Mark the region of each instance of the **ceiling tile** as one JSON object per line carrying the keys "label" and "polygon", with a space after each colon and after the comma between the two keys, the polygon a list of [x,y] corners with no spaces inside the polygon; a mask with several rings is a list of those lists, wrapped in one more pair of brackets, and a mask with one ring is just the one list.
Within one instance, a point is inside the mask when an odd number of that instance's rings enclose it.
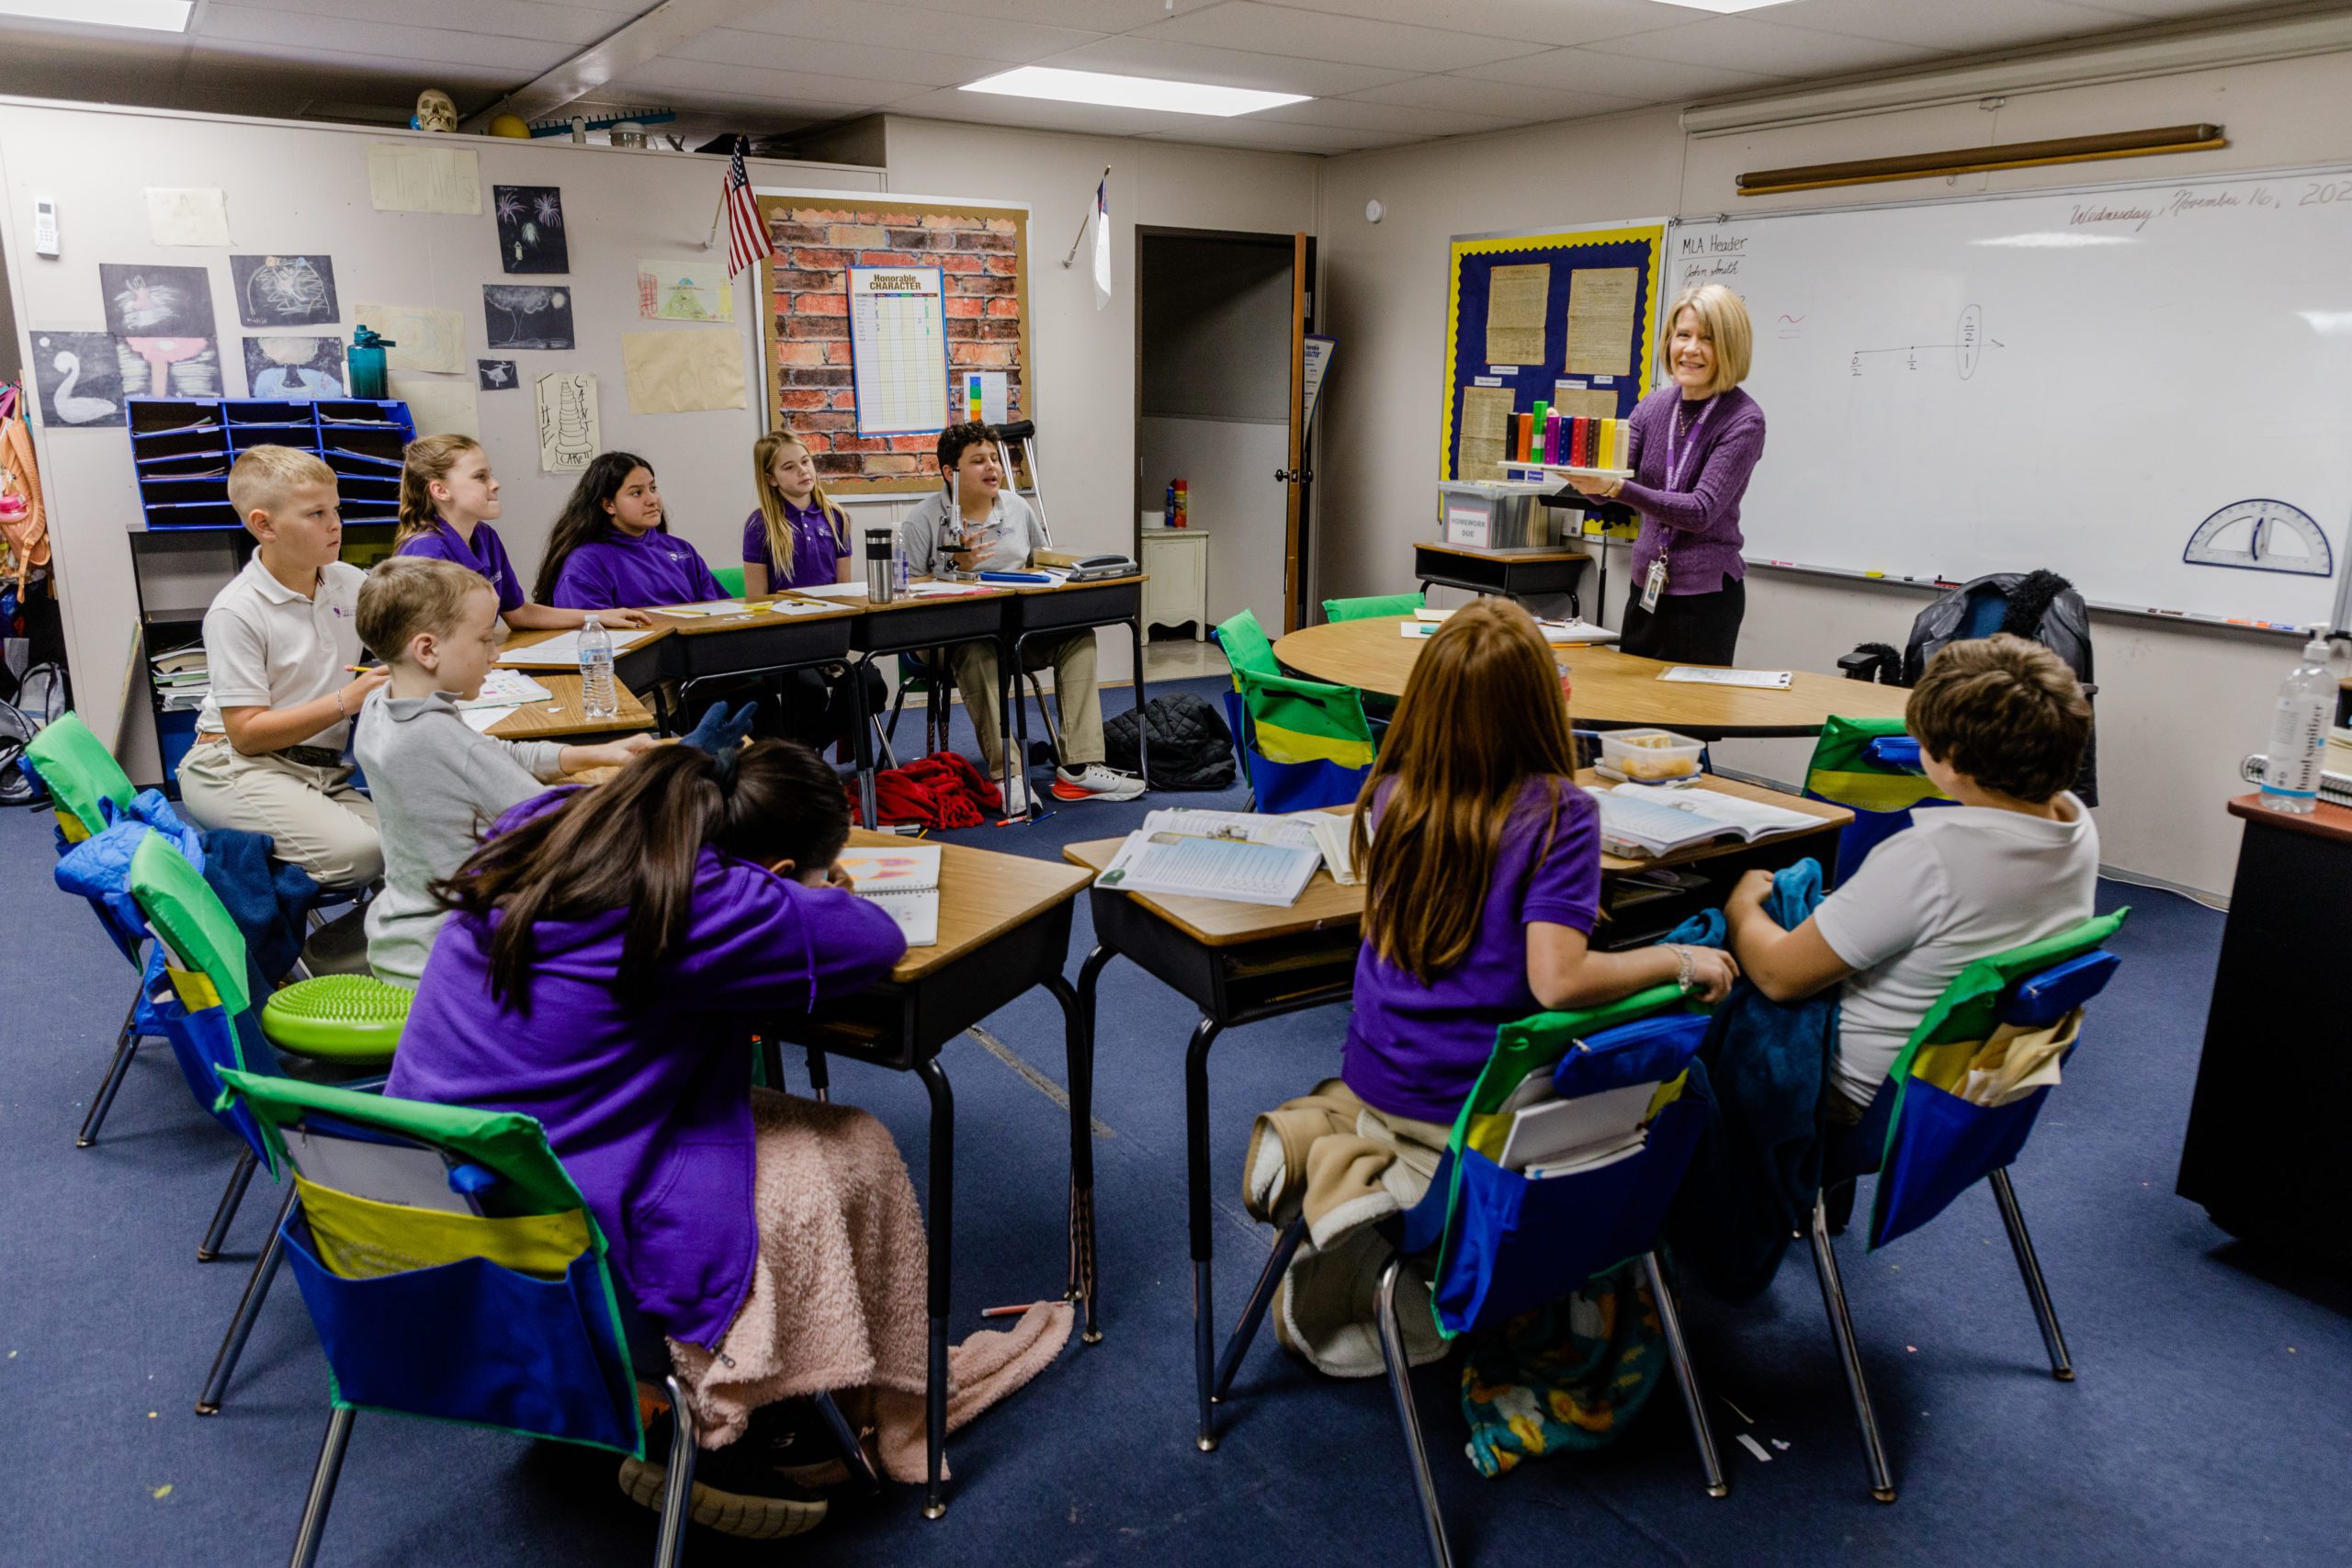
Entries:
{"label": "ceiling tile", "polygon": [[2149,20],[2168,20],[2196,18],[2253,9],[2278,9],[2277,0],[2095,0],[2096,8],[2120,13]]}
{"label": "ceiling tile", "polygon": [[[1168,20],[1170,13],[1162,0],[944,0],[937,6],[924,7],[956,15],[1081,29],[1093,32],[1123,32]],[[1180,17],[1216,5],[1220,0],[1175,0],[1174,14]]]}
{"label": "ceiling tile", "polygon": [[1351,17],[1246,0],[1229,0],[1227,4],[1135,31],[1132,39],[1198,44],[1405,71],[1448,70],[1507,58],[1519,51],[1510,40],[1443,32],[1435,28]]}
{"label": "ceiling tile", "polygon": [[600,91],[606,95],[623,90],[640,96],[685,91],[706,104],[732,94],[758,102],[795,101],[865,107],[919,97],[933,90],[919,84],[880,82],[820,73],[805,73],[750,66],[663,59],[632,70]]}
{"label": "ceiling tile", "polygon": [[1655,0],[1283,0],[1286,5],[1335,17],[1415,24],[1453,32],[1557,46],[1574,45],[1675,26],[1699,14]]}
{"label": "ceiling tile", "polygon": [[914,87],[957,85],[993,73],[998,62],[975,61],[968,56],[792,38],[770,33],[717,29],[678,46],[662,58],[669,62],[687,61],[903,84]]}
{"label": "ceiling tile", "polygon": [[462,68],[474,75],[501,73],[528,79],[553,68],[577,51],[562,43],[342,17],[307,17],[290,30],[287,13],[212,0],[201,9],[192,41],[236,44],[242,51],[336,62],[396,60],[440,70]]}
{"label": "ceiling tile", "polygon": [[1516,123],[1510,117],[1471,109],[1464,94],[1464,104],[1457,108],[1387,105],[1350,98],[1313,99],[1304,103],[1284,106],[1236,118],[1340,130],[1389,132],[1417,137],[1437,138],[1502,129]]}
{"label": "ceiling tile", "polygon": [[1796,0],[1770,8],[1770,21],[1777,27],[1815,29],[1958,51],[1986,51],[2112,30],[2132,25],[2132,20],[2114,12],[2057,0],[1966,0],[1962,3],[1917,4],[1902,0]]}
{"label": "ceiling tile", "polygon": [[1131,135],[1175,130],[1203,120],[1201,117],[1145,110],[1016,98],[948,89],[894,105],[891,112],[943,120],[1108,135]]}
{"label": "ceiling tile", "polygon": [[1690,99],[1771,85],[1788,79],[1778,74],[1659,62],[1584,49],[1562,49],[1455,73],[1466,79],[1482,79],[1657,101]]}
{"label": "ceiling tile", "polygon": [[1266,123],[1247,126],[1231,120],[1212,122],[1211,126],[1148,133],[1147,140],[1269,152],[1329,155],[1407,144],[1422,139],[1408,133],[1340,130]]}
{"label": "ceiling tile", "polygon": [[[238,0],[238,8],[277,14],[280,41],[305,43],[309,39],[286,37],[288,18],[298,16],[307,19],[297,24],[307,36],[312,18],[339,18],[372,22],[392,16],[402,25],[471,34],[487,34],[583,47],[611,34],[628,20],[628,16],[588,5],[571,6],[558,0],[401,0],[396,9],[379,0]],[[212,30],[202,24],[223,6],[216,5],[201,10],[197,33],[209,35]]]}
{"label": "ceiling tile", "polygon": [[1422,73],[1428,68],[1393,70],[1132,37],[1114,37],[1050,57],[1039,64],[1297,93],[1318,96],[1339,96]]}
{"label": "ceiling tile", "polygon": [[1106,28],[1080,29],[975,17],[942,7],[883,3],[879,0],[793,0],[736,19],[731,25],[738,29],[845,43],[902,48],[913,42],[965,55],[974,62],[1027,62],[1057,51],[1082,45],[1104,35]]}
{"label": "ceiling tile", "polygon": [[1642,107],[1657,100],[1559,90],[1442,74],[1430,74],[1348,95],[1351,100],[1496,114],[1520,123],[1561,120]]}
{"label": "ceiling tile", "polygon": [[1724,16],[1589,45],[1595,52],[1739,71],[1766,72],[1796,79],[1916,64],[1935,58],[1938,51],[1922,46],[1775,25],[1742,17]]}

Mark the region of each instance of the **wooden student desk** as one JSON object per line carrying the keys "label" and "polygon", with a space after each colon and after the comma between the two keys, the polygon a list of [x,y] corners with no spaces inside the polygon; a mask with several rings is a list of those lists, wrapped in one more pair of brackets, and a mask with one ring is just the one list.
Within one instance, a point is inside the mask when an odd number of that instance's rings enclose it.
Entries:
{"label": "wooden student desk", "polygon": [[1006,738],[1005,758],[1008,778],[1016,766],[1025,773],[1028,746],[1025,703],[1018,702],[1023,649],[1030,637],[1042,634],[1063,633],[1123,624],[1129,629],[1134,657],[1134,706],[1138,715],[1138,772],[1148,779],[1148,734],[1139,718],[1146,702],[1142,598],[1147,574],[1139,573],[1082,583],[1016,587],[1006,607],[999,669],[1000,713],[1008,716],[1000,728]]}
{"label": "wooden student desk", "polygon": [[[1207,1053],[1224,1029],[1345,999],[1352,992],[1365,888],[1340,886],[1322,869],[1289,908],[1092,888],[1088,895],[1098,944],[1082,964],[1076,996],[1091,1050],[1099,976],[1111,959],[1123,954],[1192,1001],[1201,1011],[1186,1050],[1184,1074],[1190,1248],[1193,1262],[1198,1447],[1205,1452],[1216,1447],[1212,1401],[1233,1370],[1217,1364],[1213,1296]],[[1711,776],[1699,786],[1787,807],[1818,818],[1819,828],[1759,841],[1703,846],[1654,860],[1603,855],[1604,900],[1611,879],[1632,872],[1706,862],[1715,903],[1746,869],[1776,869],[1811,853],[1834,873],[1838,832],[1854,815],[1842,807]],[[1658,918],[1629,910],[1627,919],[1600,928],[1598,946],[1639,945],[1663,933]],[[1099,874],[1125,840],[1106,839],[1066,846],[1063,858]],[[1587,771],[1581,782],[1602,782]]]}
{"label": "wooden student desk", "polygon": [[[1658,726],[1707,740],[1740,737],[1817,736],[1830,716],[1902,717],[1910,694],[1908,690],[1797,670],[1785,691],[1660,682],[1657,677],[1670,663],[1634,657],[1605,646],[1573,645],[1554,648],[1554,656],[1569,671],[1571,716],[1577,724],[1604,728]],[[1398,698],[1427,640],[1402,637],[1397,628],[1404,617],[1385,616],[1314,626],[1288,633],[1272,645],[1280,663],[1307,678]]]}
{"label": "wooden student desk", "polygon": [[1415,573],[1424,592],[1432,583],[1520,600],[1533,594],[1566,593],[1574,615],[1582,615],[1578,584],[1592,558],[1579,547],[1555,546],[1490,549],[1419,540],[1415,545]]}
{"label": "wooden student desk", "polygon": [[[820,606],[786,615],[761,607],[725,616],[680,615],[648,607],[652,628],[609,627],[617,635],[639,633],[627,649],[616,649],[616,673],[626,684],[655,694],[657,718],[665,731],[691,727],[693,687],[708,681],[765,674],[808,665],[846,660],[850,652],[849,626],[861,612],[862,603],[847,605],[782,595],[742,599],[747,605],[763,606],[779,597]],[[501,659],[544,680],[544,668],[573,669],[572,665],[533,667],[526,662],[529,649],[559,632],[523,632],[510,638]],[[672,688],[684,713],[668,714],[663,688]]]}
{"label": "wooden student desk", "polygon": [[[1063,975],[1077,895],[1089,882],[1088,873],[1049,862],[949,844],[943,846],[938,943],[909,950],[888,977],[861,994],[806,1012],[763,1021],[769,1035],[808,1048],[812,1077],[823,1083],[826,1055],[843,1056],[918,1076],[931,1103],[927,1185],[929,1356],[927,1517],[944,1514],[943,1475],[954,1206],[954,1104],[940,1053],[948,1041],[1034,987],[1043,986],[1063,1008],[1068,1064],[1070,1162],[1067,1295],[1080,1304],[1083,1342],[1098,1343],[1091,1129],[1092,1044],[1087,1020]],[[899,836],[854,830],[850,842],[860,847],[899,848],[909,841]]]}
{"label": "wooden student desk", "polygon": [[486,732],[494,738],[510,741],[553,740],[579,743],[607,739],[654,728],[654,716],[628,687],[616,677],[616,716],[591,719],[583,711],[582,677],[542,669],[528,671],[531,677],[551,692],[552,703],[529,703],[511,711]]}

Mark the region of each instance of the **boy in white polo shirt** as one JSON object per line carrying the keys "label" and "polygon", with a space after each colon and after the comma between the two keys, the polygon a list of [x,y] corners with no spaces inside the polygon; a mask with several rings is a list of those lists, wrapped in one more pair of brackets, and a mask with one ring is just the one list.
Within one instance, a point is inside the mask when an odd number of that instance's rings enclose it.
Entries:
{"label": "boy in white polo shirt", "polygon": [[198,824],[268,835],[277,858],[300,865],[324,886],[372,882],[383,867],[374,805],[354,788],[344,750],[362,701],[387,680],[384,671],[352,677],[360,651],[355,606],[363,571],[340,560],[341,526],[335,476],[315,455],[266,445],[243,454],[227,479],[230,500],[258,544],[254,558],[215,598],[203,622],[210,690],[198,716],[197,739],[178,770],[183,803]]}
{"label": "boy in white polo shirt", "polygon": [[1910,828],[1882,841],[1801,926],[1784,932],[1762,908],[1771,877],[1751,871],[1725,903],[1730,948],[1747,977],[1771,1000],[1790,1003],[1841,983],[1838,1046],[1822,1113],[1832,1127],[1858,1126],[1908,1038],[1946,987],[1970,963],[2059,934],[2093,915],[2100,849],[2097,829],[2068,785],[2077,777],[2093,723],[2090,705],[2070,669],[2046,648],[2007,634],[1949,644],[1933,658],[1907,702],[1906,727],[1919,743],[1926,773],[1958,806],[1920,811]]}

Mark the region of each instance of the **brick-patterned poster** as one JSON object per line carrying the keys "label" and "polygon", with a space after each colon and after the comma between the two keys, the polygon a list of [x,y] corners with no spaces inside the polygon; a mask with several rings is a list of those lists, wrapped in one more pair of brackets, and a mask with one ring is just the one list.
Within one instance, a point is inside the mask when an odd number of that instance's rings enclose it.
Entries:
{"label": "brick-patterned poster", "polygon": [[827,488],[844,494],[927,491],[936,485],[935,433],[860,436],[853,370],[847,272],[849,267],[937,267],[943,272],[949,376],[948,403],[939,411],[939,428],[962,419],[965,371],[1001,371],[1008,378],[1008,418],[1035,417],[1028,375],[1026,209],[918,202],[837,192],[818,195],[762,195],[757,201],[777,251],[760,265],[770,426],[794,430],[807,441]]}

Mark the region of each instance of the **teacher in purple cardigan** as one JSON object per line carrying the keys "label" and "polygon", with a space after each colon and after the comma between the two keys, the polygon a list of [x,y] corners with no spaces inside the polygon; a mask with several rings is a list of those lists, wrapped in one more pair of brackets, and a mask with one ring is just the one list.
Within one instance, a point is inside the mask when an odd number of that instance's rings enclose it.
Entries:
{"label": "teacher in purple cardigan", "polygon": [[1631,419],[1634,476],[1623,480],[1570,480],[1583,494],[1621,501],[1642,514],[1628,601],[1620,629],[1623,652],[1678,663],[1732,665],[1745,605],[1740,505],[1752,470],[1765,449],[1766,425],[1761,408],[1738,387],[1749,370],[1753,329],[1741,299],[1721,283],[1686,288],[1670,310],[1666,383],[1638,404]]}

